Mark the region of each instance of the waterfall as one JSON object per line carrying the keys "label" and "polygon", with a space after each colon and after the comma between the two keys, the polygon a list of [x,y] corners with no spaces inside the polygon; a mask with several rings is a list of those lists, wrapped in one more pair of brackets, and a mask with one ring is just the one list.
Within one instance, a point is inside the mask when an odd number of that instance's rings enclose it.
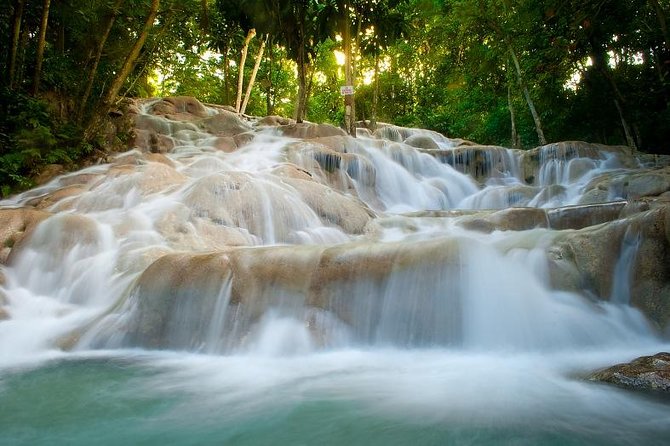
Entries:
{"label": "waterfall", "polygon": [[[261,443],[293,443],[288,425],[315,425],[323,436],[327,430],[315,412],[357,432],[357,423],[397,424],[402,442],[410,441],[423,423],[444,440],[444,425],[462,433],[464,442],[481,435],[492,441],[508,432],[526,431],[541,443],[550,438],[603,441],[603,433],[618,429],[621,404],[629,411],[623,425],[636,441],[667,434],[667,418],[655,403],[641,401],[576,380],[575,375],[633,355],[668,348],[641,311],[630,304],[636,261],[647,234],[628,226],[613,261],[610,296],[596,295],[594,279],[576,265],[580,238],[603,233],[578,232],[619,218],[625,202],[607,203],[596,220],[584,217],[586,207],[575,207],[596,176],[625,169],[617,154],[574,145],[545,147],[529,153],[488,146],[456,147],[457,142],[433,132],[389,126],[353,139],[332,128],[326,135],[309,138],[287,137],[292,126],[266,127],[212,106],[184,121],[160,115],[161,100],[144,102],[137,117],[138,146],[104,164],[68,174],[0,203],[2,212],[44,211],[34,228],[14,215],[11,225],[22,238],[11,249],[0,275],[0,363],[0,395],[24,391],[21,382],[65,381],[69,387],[98,375],[102,393],[122,406],[127,399],[154,423],[119,434],[131,443],[161,425],[166,431],[150,438],[186,440],[175,426],[202,438],[229,440],[256,432]],[[286,437],[263,437],[262,419],[277,427]],[[525,213],[492,210],[525,206]],[[83,390],[83,399],[94,398],[95,390]],[[14,395],[9,407],[19,407],[20,396]],[[80,437],[66,431],[61,439]],[[111,416],[123,423],[126,413]],[[144,407],[137,394],[147,394]],[[639,431],[643,419],[649,432]]]}

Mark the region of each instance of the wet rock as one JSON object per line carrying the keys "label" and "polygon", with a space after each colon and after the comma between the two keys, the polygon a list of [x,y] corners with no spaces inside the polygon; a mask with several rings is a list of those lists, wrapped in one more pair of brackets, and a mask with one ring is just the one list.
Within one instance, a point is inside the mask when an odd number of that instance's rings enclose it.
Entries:
{"label": "wet rock", "polygon": [[297,190],[305,201],[321,219],[325,223],[338,226],[343,229],[346,233],[353,234],[361,234],[368,223],[374,214],[367,207],[364,203],[356,199],[344,195],[326,186],[310,181],[289,178],[285,180],[286,182]]}
{"label": "wet rock", "polygon": [[197,118],[203,118],[208,117],[209,113],[204,105],[199,101],[192,97],[182,96],[165,98],[152,106],[151,110],[153,114],[169,116],[173,119],[178,120],[187,120]]}
{"label": "wet rock", "polygon": [[[201,254],[170,254],[160,258],[144,271],[130,294],[135,306],[131,310],[124,341],[126,345],[160,348],[218,351],[234,349],[244,343],[256,321],[272,307],[281,305],[286,311],[293,311],[295,317],[308,323],[316,310],[330,316],[334,324],[346,324],[358,340],[369,341],[376,335],[369,333],[383,299],[394,298],[401,304],[406,290],[393,288],[394,274],[400,274],[419,296],[430,296],[446,281],[451,284],[457,284],[459,246],[454,240],[374,244],[363,243],[331,246],[282,246],[228,249],[220,252]],[[460,329],[457,323],[448,327],[453,333],[437,325],[442,318],[429,318],[425,325],[416,329],[417,336],[430,345],[445,340],[436,336],[455,336]],[[411,299],[409,306],[397,310],[412,317],[422,310],[411,305]],[[326,340],[331,336],[332,324],[321,325],[320,338]],[[429,268],[437,264],[453,269],[453,277],[439,268]],[[447,312],[457,311],[457,301],[453,306],[440,306]]]}
{"label": "wet rock", "polygon": [[646,356],[640,357],[628,363],[616,365],[594,373],[588,377],[589,380],[606,382],[633,390],[652,391],[656,391],[670,393],[670,353],[662,352],[651,356]]}
{"label": "wet rock", "polygon": [[645,197],[652,197],[659,196],[666,192],[670,191],[670,166],[658,169],[615,171],[600,175],[592,180],[585,188],[587,192],[580,198],[580,204],[588,204],[598,202],[609,201],[617,199],[630,199],[634,200]]}
{"label": "wet rock", "polygon": [[286,126],[295,124],[295,120],[288,118],[283,117],[274,115],[270,115],[262,118],[258,121],[256,125],[261,127],[266,126]]}
{"label": "wet rock", "polygon": [[0,209],[0,264],[8,263],[11,254],[20,247],[22,241],[32,233],[37,225],[51,215],[49,212],[27,208],[20,208],[16,209]]}
{"label": "wet rock", "polygon": [[252,142],[256,135],[252,132],[243,132],[245,133],[240,133],[235,135],[233,138],[235,144],[237,148],[239,148]]}
{"label": "wet rock", "polygon": [[171,159],[164,155],[159,153],[147,153],[143,155],[145,159],[150,162],[162,163],[169,167],[174,168],[177,166]]}
{"label": "wet rock", "polygon": [[373,133],[373,137],[381,139],[385,139],[396,142],[401,142],[405,140],[412,135],[411,130],[407,128],[391,125],[378,126],[378,127]]}
{"label": "wet rock", "polygon": [[[581,158],[593,160],[597,160],[602,159],[603,154],[610,154],[617,159],[620,164],[625,167],[637,167],[636,160],[631,156],[629,148],[622,146],[609,146],[598,144],[592,144],[580,141],[564,141],[549,144],[530,150],[522,152],[520,160],[521,176],[529,184],[536,183],[539,177],[540,166],[551,160],[555,160],[565,162]],[[573,176],[577,176],[579,172],[583,172],[584,166],[579,167],[578,162],[571,171]]]}
{"label": "wet rock", "polygon": [[[77,197],[87,190],[87,189],[79,185],[75,185],[71,186],[67,186],[56,190],[44,196],[38,197],[28,202],[28,204],[37,208],[46,210],[65,199]],[[62,204],[58,207],[58,211],[62,211],[67,208]]]}
{"label": "wet rock", "polygon": [[547,213],[550,228],[559,230],[572,229],[579,229],[611,221],[618,219],[629,202],[619,201],[618,202],[602,203],[590,205],[576,206],[569,206],[548,210]]}
{"label": "wet rock", "polygon": [[467,229],[487,233],[493,232],[494,230],[511,231],[522,231],[537,228],[546,228],[548,225],[547,215],[544,209],[526,208],[509,208],[500,211],[492,212],[481,212],[459,218],[457,224]]}
{"label": "wet rock", "polygon": [[46,183],[51,180],[55,177],[61,175],[65,173],[65,169],[63,165],[57,164],[49,164],[43,168],[37,177],[33,178],[36,185],[41,185]]}
{"label": "wet rock", "polygon": [[175,145],[173,139],[166,135],[156,133],[149,130],[135,129],[133,133],[133,137],[129,144],[129,148],[139,148],[142,152],[161,153],[167,153],[173,150]]}
{"label": "wet rock", "polygon": [[410,146],[417,148],[428,150],[439,150],[440,148],[434,140],[428,136],[424,135],[412,135],[404,140],[404,143]]}
{"label": "wet rock", "polygon": [[208,117],[198,122],[198,127],[202,130],[217,136],[230,137],[243,133],[251,131],[251,126],[240,118],[237,114],[222,110],[217,114]]}
{"label": "wet rock", "polygon": [[304,122],[288,125],[280,126],[279,128],[283,135],[288,137],[297,138],[308,139],[331,136],[345,136],[346,132],[339,128],[329,124],[317,124]]}
{"label": "wet rock", "polygon": [[515,174],[516,164],[516,156],[514,151],[498,146],[462,146],[446,151],[429,152],[442,162],[450,165],[460,172],[470,175],[477,180],[482,182],[492,177],[498,177],[510,174]]}
{"label": "wet rock", "polygon": [[213,147],[214,147],[218,150],[228,153],[230,153],[237,150],[238,146],[234,137],[217,137],[212,143]]}
{"label": "wet rock", "polygon": [[630,304],[640,310],[655,324],[662,330],[670,326],[670,285],[667,280],[670,275],[670,206],[659,206],[654,209],[600,225],[592,226],[575,231],[561,231],[555,235],[555,240],[547,250],[550,262],[550,274],[552,285],[560,289],[581,290],[599,299],[607,300],[611,299],[616,265],[626,244],[638,243],[630,269],[630,289]]}

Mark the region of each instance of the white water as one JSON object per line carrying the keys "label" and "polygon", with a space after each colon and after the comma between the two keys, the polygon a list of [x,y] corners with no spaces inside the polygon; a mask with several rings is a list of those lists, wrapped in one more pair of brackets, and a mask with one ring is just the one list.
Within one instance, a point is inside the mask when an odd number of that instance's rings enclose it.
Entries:
{"label": "white water", "polygon": [[[214,150],[211,137],[194,126],[151,117],[176,142],[168,157],[172,166],[153,161],[117,166],[96,166],[81,172],[92,175],[83,192],[52,205],[55,215],[41,223],[9,267],[4,267],[7,320],[0,322],[0,370],[44,361],[49,358],[95,358],[100,347],[105,355],[144,361],[162,374],[144,378],[142,392],[152,395],[186,394],[174,414],[194,413],[206,420],[217,413],[224,425],[274,412],[294,409],[311,401],[352,401],[365,416],[417,425],[451,424],[500,428],[532,426],[558,431],[574,423],[590,433],[604,428],[622,444],[636,443],[638,429],[666,433],[670,420],[662,405],[579,380],[580,376],[596,368],[668,348],[636,309],[628,306],[628,268],[640,239],[627,234],[617,269],[611,303],[593,302],[586,295],[550,289],[545,248],[555,234],[548,230],[485,234],[460,229],[450,218],[395,216],[404,212],[507,207],[517,205],[556,206],[576,203],[586,183],[597,173],[621,167],[612,159],[545,160],[535,189],[521,196],[518,161],[509,162],[510,169],[483,185],[432,156],[396,142],[364,138],[347,142],[347,155],[334,173],[314,163],[313,148],[294,149],[303,142],[260,129],[251,143],[230,154]],[[168,352],[152,352],[153,341],[142,333],[152,314],[144,314],[142,299],[156,298],[140,276],[156,260],[169,253],[225,252],[241,245],[230,270],[209,274],[206,269],[177,271],[174,275],[202,273],[202,283],[155,286],[167,295],[178,294],[155,347]],[[8,207],[20,206],[67,185],[78,174],[70,174],[1,204]],[[314,269],[328,258],[331,264],[358,265],[345,275],[336,270],[318,277]],[[347,230],[345,226],[376,211],[377,229]],[[565,193],[540,201],[541,187],[564,186]],[[237,276],[248,270],[243,296],[234,296]],[[289,272],[269,274],[274,261]],[[442,150],[449,150],[448,140],[436,140]],[[171,277],[159,275],[157,281],[168,283]],[[381,274],[370,265],[383,264]]]}

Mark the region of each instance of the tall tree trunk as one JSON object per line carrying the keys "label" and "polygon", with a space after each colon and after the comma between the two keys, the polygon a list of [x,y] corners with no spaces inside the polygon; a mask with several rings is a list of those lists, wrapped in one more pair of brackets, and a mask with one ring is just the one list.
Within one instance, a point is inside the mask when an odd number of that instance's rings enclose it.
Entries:
{"label": "tall tree trunk", "polygon": [[298,70],[298,95],[296,105],[296,109],[294,113],[294,118],[298,124],[304,121],[305,114],[307,91],[307,64],[304,53],[304,49],[300,49],[299,52],[303,55],[299,55]]}
{"label": "tall tree trunk", "polygon": [[377,43],[375,43],[375,50],[374,73],[374,83],[371,116],[369,129],[374,132],[376,130],[377,122],[377,114],[379,91],[379,47]]}
{"label": "tall tree trunk", "polygon": [[[350,27],[348,11],[348,2],[344,2],[343,21],[343,39],[345,59],[345,85],[349,86],[353,86],[351,35],[350,34]],[[354,96],[350,94],[344,95],[345,115],[345,129],[348,134],[355,137],[356,132],[355,128],[354,105]]]}
{"label": "tall tree trunk", "polygon": [[46,41],[46,35],[50,5],[50,0],[44,0],[37,47],[36,63],[33,83],[32,94],[37,96],[39,89],[41,78],[41,72]]}
{"label": "tall tree trunk", "polygon": [[112,29],[120,8],[124,0],[116,0],[111,14],[105,26],[97,46],[95,58],[92,66],[89,72],[86,88],[80,101],[80,105],[77,116],[77,121],[81,123],[85,112],[87,103],[91,93],[97,73],[98,66],[101,59],[104,47]]}
{"label": "tall tree trunk", "polygon": [[274,88],[273,81],[274,50],[274,41],[273,37],[270,37],[268,59],[269,64],[268,75],[268,83],[266,99],[266,114],[269,116],[274,114],[274,101],[273,92]]}
{"label": "tall tree trunk", "polygon": [[512,88],[511,83],[508,82],[508,108],[510,113],[511,129],[511,142],[512,148],[516,149],[520,146],[519,142],[519,138],[516,126],[515,112],[512,100]]}
{"label": "tall tree trunk", "polygon": [[16,0],[15,2],[12,21],[12,34],[11,41],[8,64],[7,63],[8,71],[7,76],[9,88],[14,90],[15,86],[16,74],[16,66],[19,43],[21,32],[21,27],[25,2],[25,0]]}
{"label": "tall tree trunk", "polygon": [[230,91],[229,93],[230,88],[230,84],[229,79],[230,75],[229,56],[229,47],[227,43],[224,49],[223,47],[223,61],[224,65],[223,69],[224,79],[224,104],[230,105]]}
{"label": "tall tree trunk", "polygon": [[101,117],[107,113],[113,104],[124,83],[132,71],[149,34],[153,26],[160,4],[160,0],[152,0],[148,14],[141,31],[137,39],[129,51],[123,64],[112,81],[109,88],[103,97],[100,108],[99,109],[87,126],[84,136],[86,140],[91,140],[97,130]]}
{"label": "tall tree trunk", "polygon": [[523,93],[534,121],[536,131],[540,145],[546,145],[547,143],[543,131],[541,121],[524,80],[518,59],[511,45],[508,42],[508,48],[516,71],[518,82],[523,91]]}
{"label": "tall tree trunk", "polygon": [[244,41],[243,47],[241,53],[240,64],[238,68],[238,78],[237,91],[235,110],[240,114],[241,107],[242,95],[244,76],[245,65],[247,56],[249,43],[256,33],[255,29],[250,29]]}
{"label": "tall tree trunk", "polygon": [[631,133],[630,127],[629,127],[627,122],[624,117],[623,109],[622,109],[621,105],[617,99],[614,99],[614,103],[619,115],[621,121],[622,127],[626,141],[628,146],[631,150],[631,154],[634,155],[636,151],[637,147],[634,139]]}
{"label": "tall tree trunk", "polygon": [[303,16],[298,25],[298,38],[299,44],[297,57],[298,73],[298,93],[294,115],[294,118],[298,124],[304,121],[307,96],[307,63],[306,44],[304,24],[304,18]]}
{"label": "tall tree trunk", "polygon": [[258,71],[261,63],[265,47],[267,40],[267,35],[262,41],[260,47],[256,56],[255,63],[245,94],[244,100],[240,110],[240,114],[244,114],[247,106],[256,77]]}

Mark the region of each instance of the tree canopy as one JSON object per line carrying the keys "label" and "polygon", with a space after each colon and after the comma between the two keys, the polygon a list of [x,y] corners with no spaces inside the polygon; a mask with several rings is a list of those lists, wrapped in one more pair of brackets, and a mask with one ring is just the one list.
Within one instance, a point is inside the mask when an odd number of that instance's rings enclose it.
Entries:
{"label": "tree canopy", "polygon": [[[351,69],[350,80],[356,87],[353,106],[357,118],[373,126],[377,121],[423,127],[482,143],[526,148],[553,141],[577,139],[610,144],[625,144],[636,150],[667,154],[670,148],[670,45],[668,28],[669,0],[367,0],[5,0],[0,12],[0,71],[0,183],[5,194],[20,184],[27,185],[38,167],[46,163],[76,161],[103,145],[104,119],[123,96],[192,95],[204,101],[234,106],[238,95],[242,96],[248,115],[277,114],[344,125],[344,105],[338,91]],[[239,57],[251,29],[258,35],[247,40],[249,58]],[[238,80],[248,88],[238,92]]]}

